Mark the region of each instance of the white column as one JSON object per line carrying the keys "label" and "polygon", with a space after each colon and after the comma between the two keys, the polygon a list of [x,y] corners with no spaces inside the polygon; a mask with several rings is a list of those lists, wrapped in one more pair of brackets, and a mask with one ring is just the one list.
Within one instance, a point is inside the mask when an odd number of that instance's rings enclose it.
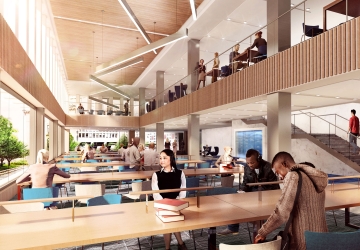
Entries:
{"label": "white column", "polygon": [[58,138],[57,139],[58,131],[57,132],[58,125],[58,121],[56,120],[49,122],[49,158],[50,160],[57,156],[57,152]]}
{"label": "white column", "polygon": [[69,130],[65,130],[63,126],[62,130],[63,146],[63,152],[68,152],[69,150],[69,138],[70,132]]}
{"label": "white column", "polygon": [[130,104],[129,110],[131,114],[131,116],[134,116],[134,98],[130,98],[130,101],[129,106]]}
{"label": "white column", "polygon": [[156,147],[158,153],[164,149],[164,123],[156,123]]}
{"label": "white column", "polygon": [[92,101],[91,98],[90,100],[88,96],[87,107],[88,105],[87,109],[90,110],[92,109]]}
{"label": "white column", "polygon": [[45,109],[43,108],[36,108],[36,151],[35,149],[36,155],[39,150],[44,148],[44,142],[45,138],[44,133],[44,113]]}
{"label": "white column", "polygon": [[[156,74],[156,104],[157,102],[156,108],[158,108],[164,105],[164,94],[163,96],[164,88],[164,71],[157,71]],[[166,100],[168,94],[166,93],[165,92]]]}
{"label": "white column", "polygon": [[123,112],[124,108],[124,98],[122,97],[120,97],[120,108],[119,106],[120,110],[122,110]]}
{"label": "white column", "polygon": [[268,153],[267,158],[270,162],[275,155],[277,153],[281,151],[291,152],[291,93],[283,93],[279,92],[267,96],[267,151]]}
{"label": "white column", "polygon": [[30,143],[29,147],[30,151],[30,154],[28,158],[29,159],[28,162],[29,164],[33,164],[36,162],[37,150],[37,141],[36,118],[36,109],[32,109],[31,107],[30,112]]}
{"label": "white column", "polygon": [[145,145],[145,128],[139,128],[139,132],[140,142],[141,143]]}
{"label": "white column", "polygon": [[198,115],[190,114],[192,115],[188,115],[188,154],[192,156],[193,154],[192,159],[199,159],[200,157],[199,153],[200,147],[200,140],[199,142],[200,136],[200,130],[199,115]]}
{"label": "white column", "polygon": [[139,116],[144,115],[145,113],[145,109],[146,111],[145,106],[146,101],[145,98],[145,88],[139,88]]}
{"label": "white column", "polygon": [[58,125],[58,129],[57,133],[58,131],[57,135],[58,141],[56,142],[58,142],[57,146],[58,144],[57,149],[57,155],[61,155],[63,152],[63,147],[62,145],[64,144],[63,140],[64,142],[64,138],[62,136],[62,128],[64,128]]}

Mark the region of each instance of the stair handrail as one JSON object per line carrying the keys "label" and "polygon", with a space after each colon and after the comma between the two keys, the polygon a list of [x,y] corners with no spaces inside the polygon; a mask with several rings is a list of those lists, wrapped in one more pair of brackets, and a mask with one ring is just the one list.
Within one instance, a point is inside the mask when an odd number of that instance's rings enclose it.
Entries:
{"label": "stair handrail", "polygon": [[[309,116],[310,118],[312,117],[316,117],[324,121],[338,129],[339,129],[347,133],[348,133],[348,131],[343,129],[332,123],[322,118],[317,115],[316,115],[311,112],[302,112],[300,109],[299,113],[300,111],[300,114],[293,114],[295,117],[295,115],[299,115],[303,114]],[[354,135],[353,135],[350,133],[351,136],[358,137]],[[296,126],[295,122],[294,125]],[[309,114],[311,115],[308,115]],[[336,135],[336,132],[335,133]]]}
{"label": "stair handrail", "polygon": [[337,116],[347,121],[348,121],[348,118],[346,118],[340,115],[336,114],[326,114],[322,115],[317,115],[320,116],[328,116],[332,115]]}

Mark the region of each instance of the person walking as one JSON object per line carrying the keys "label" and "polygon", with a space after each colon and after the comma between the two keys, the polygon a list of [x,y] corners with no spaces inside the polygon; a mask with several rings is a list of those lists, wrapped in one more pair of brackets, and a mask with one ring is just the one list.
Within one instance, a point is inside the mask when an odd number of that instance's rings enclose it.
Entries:
{"label": "person walking", "polygon": [[351,116],[349,120],[349,129],[348,127],[349,141],[350,144],[353,148],[352,153],[353,155],[357,153],[357,137],[359,134],[359,120],[357,116],[356,115],[356,110],[352,109],[351,112]]}

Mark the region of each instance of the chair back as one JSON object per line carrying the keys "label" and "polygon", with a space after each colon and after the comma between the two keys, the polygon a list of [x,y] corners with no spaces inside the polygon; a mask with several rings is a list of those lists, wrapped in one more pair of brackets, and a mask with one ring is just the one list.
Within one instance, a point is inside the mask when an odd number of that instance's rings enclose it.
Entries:
{"label": "chair back", "polygon": [[40,202],[35,202],[33,203],[18,204],[14,204],[4,205],[0,206],[0,214],[7,214],[18,213],[34,211],[39,211],[44,210],[44,203]]}
{"label": "chair back", "polygon": [[170,102],[174,101],[174,94],[173,91],[172,93],[170,89],[168,92],[168,101]]}
{"label": "chair back", "polygon": [[268,242],[256,244],[238,245],[229,245],[221,243],[219,245],[219,250],[280,250],[281,248],[281,237],[279,236],[277,236],[277,240]]}
{"label": "chair back", "polygon": [[232,176],[222,177],[221,178],[221,186],[224,187],[228,187],[232,188],[233,186],[235,176],[233,174]]}
{"label": "chair back", "polygon": [[305,231],[305,235],[306,247],[307,250],[327,250],[350,249],[359,249],[360,243],[360,231],[350,232],[334,232],[324,233]]}
{"label": "chair back", "polygon": [[[142,180],[134,180],[136,181],[132,181],[131,186],[133,192],[143,191],[142,190]],[[137,200],[135,199],[140,199],[140,194],[134,195],[126,194],[128,195],[124,195],[127,197],[131,199]]]}
{"label": "chair back", "polygon": [[[87,184],[83,185],[79,184],[76,184],[75,187],[75,195],[78,196],[100,196],[104,195],[105,191],[105,184]],[[80,199],[79,202],[82,203],[88,203],[86,202],[90,199]]]}
{"label": "chair back", "polygon": [[155,110],[156,108],[156,100],[152,100],[154,101],[150,102],[151,106],[151,110]]}
{"label": "chair back", "polygon": [[81,166],[80,171],[84,173],[93,172],[97,172],[98,171],[98,167],[82,167]]}
{"label": "chair back", "polygon": [[174,86],[175,90],[175,94],[178,100],[181,96],[181,93],[180,95],[181,91],[180,86]]}
{"label": "chair back", "polygon": [[[150,179],[149,181],[145,181],[141,182],[142,186],[142,191],[148,191],[152,190],[151,181]],[[140,198],[141,200],[145,200],[146,199],[146,195],[142,194],[141,196],[140,194]]]}
{"label": "chair back", "polygon": [[187,84],[180,83],[181,93],[180,92],[181,96],[182,98],[183,96],[188,94],[186,92],[187,88]]}
{"label": "chair back", "polygon": [[93,115],[94,111],[95,110],[90,109],[89,112],[90,115]]}
{"label": "chair back", "polygon": [[267,55],[267,45],[260,45],[258,49],[258,52],[263,55]]}
{"label": "chair back", "polygon": [[180,169],[184,169],[185,168],[185,164],[183,163],[181,164],[176,164],[177,168]]}
{"label": "chair back", "polygon": [[117,204],[121,204],[122,200],[122,195],[116,194],[105,194],[105,195],[92,198],[87,201],[87,206],[95,206],[106,205]]}
{"label": "chair back", "polygon": [[236,188],[226,187],[218,187],[220,188],[208,189],[207,190],[207,196],[217,195],[226,194],[232,194],[237,193],[237,189]]}
{"label": "chair back", "polygon": [[[59,193],[59,188],[57,187],[53,187],[49,188],[29,188],[23,189],[23,199],[26,200],[38,199],[45,198],[54,198],[58,197]],[[43,202],[43,203],[45,207],[49,206],[54,202]]]}
{"label": "chair back", "polygon": [[125,169],[129,169],[129,166],[118,166],[118,171],[120,172],[124,172]]}
{"label": "chair back", "polygon": [[197,166],[199,168],[210,168],[210,163],[209,162],[205,162],[203,163],[198,163]]}
{"label": "chair back", "polygon": [[89,159],[85,162],[90,163],[94,163],[99,162],[97,160],[93,159]]}
{"label": "chair back", "polygon": [[150,112],[150,108],[149,103],[146,103],[146,112]]}
{"label": "chair back", "polygon": [[[194,187],[199,187],[200,183],[200,178],[198,177],[189,177],[191,178],[186,178],[186,186],[187,188]],[[187,191],[187,198],[190,195],[195,195],[196,191]]]}

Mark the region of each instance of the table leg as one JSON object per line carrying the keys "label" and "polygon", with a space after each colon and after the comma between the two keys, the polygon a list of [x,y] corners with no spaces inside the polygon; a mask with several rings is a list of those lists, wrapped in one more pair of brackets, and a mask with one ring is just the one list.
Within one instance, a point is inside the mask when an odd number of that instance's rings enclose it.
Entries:
{"label": "table leg", "polygon": [[208,230],[208,250],[216,250],[216,227],[210,227]]}
{"label": "table leg", "polygon": [[21,194],[22,186],[18,185],[17,190],[17,199],[20,200],[21,200]]}
{"label": "table leg", "polygon": [[359,229],[360,229],[360,226],[355,225],[351,223],[350,222],[350,208],[345,208],[345,225],[352,228]]}

